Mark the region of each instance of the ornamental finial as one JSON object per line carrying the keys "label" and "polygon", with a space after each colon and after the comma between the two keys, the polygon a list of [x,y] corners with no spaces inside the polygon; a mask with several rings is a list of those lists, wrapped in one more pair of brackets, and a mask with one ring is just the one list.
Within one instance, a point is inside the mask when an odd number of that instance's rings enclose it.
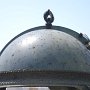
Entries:
{"label": "ornamental finial", "polygon": [[54,22],[54,17],[52,12],[48,9],[49,10],[45,12],[44,15],[44,19],[46,22],[46,28],[49,29],[51,28],[52,24],[53,20]]}

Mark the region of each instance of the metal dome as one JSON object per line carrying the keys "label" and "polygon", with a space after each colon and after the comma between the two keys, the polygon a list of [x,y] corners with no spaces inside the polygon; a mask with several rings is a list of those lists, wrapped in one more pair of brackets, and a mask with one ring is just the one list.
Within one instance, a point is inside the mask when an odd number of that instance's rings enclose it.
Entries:
{"label": "metal dome", "polygon": [[0,71],[8,71],[21,70],[40,71],[48,71],[46,70],[55,71],[73,71],[86,72],[90,72],[90,51],[78,40],[74,37],[64,32],[52,29],[43,29],[39,30],[31,31],[27,33],[25,33],[17,38],[11,42],[3,52],[1,55],[0,66]]}
{"label": "metal dome", "polygon": [[90,86],[90,51],[86,46],[88,41],[82,34],[78,34],[78,33],[72,30],[62,27],[58,26],[54,26],[50,25],[52,23],[47,23],[46,26],[42,26],[30,29],[18,35],[9,42],[3,49],[0,54],[0,85],[1,87],[10,86],[48,86],[73,85],[85,85]]}

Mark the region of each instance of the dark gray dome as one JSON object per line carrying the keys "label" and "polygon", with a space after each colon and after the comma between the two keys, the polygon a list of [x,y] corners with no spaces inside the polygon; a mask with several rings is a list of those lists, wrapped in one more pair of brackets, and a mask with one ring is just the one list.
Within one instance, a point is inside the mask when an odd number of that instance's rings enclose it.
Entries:
{"label": "dark gray dome", "polygon": [[82,33],[78,34],[78,33],[72,30],[62,27],[56,26],[52,26],[52,22],[54,21],[54,17],[51,11],[49,9],[44,15],[44,19],[46,22],[46,26],[42,26],[30,29],[24,32],[23,32],[15,37],[8,43],[6,45],[2,50],[0,53],[0,87],[23,86],[46,86],[50,87],[50,89],[54,90],[56,89],[51,86],[55,86],[56,88],[58,90],[56,86],[64,86],[64,90],[66,85],[67,88],[75,87],[82,88],[82,86],[86,87],[90,87],[90,44],[89,46],[90,41],[87,37],[85,38]]}
{"label": "dark gray dome", "polygon": [[[81,85],[86,84],[90,86],[90,50],[87,49],[85,45],[85,43],[86,39],[81,35],[69,29],[62,27],[54,26],[53,25],[51,29],[46,29],[45,25],[40,27],[37,27],[26,31],[18,35],[14,38],[5,46],[1,52],[0,57],[0,86],[6,86],[10,85],[14,86],[50,86],[69,85]],[[87,78],[88,76],[88,80]]]}
{"label": "dark gray dome", "polygon": [[68,34],[64,32],[52,29],[47,29],[49,30],[43,29],[41,30],[37,30],[26,33],[16,39],[12,42],[8,46],[4,51],[1,56],[0,65],[0,71],[6,71],[21,70],[25,70],[36,71],[40,70],[41,71],[45,70],[45,71],[49,70],[51,71],[53,70],[58,71],[56,70],[63,71],[73,71],[86,72],[90,72],[90,51],[78,40],[74,37],[69,34]]}

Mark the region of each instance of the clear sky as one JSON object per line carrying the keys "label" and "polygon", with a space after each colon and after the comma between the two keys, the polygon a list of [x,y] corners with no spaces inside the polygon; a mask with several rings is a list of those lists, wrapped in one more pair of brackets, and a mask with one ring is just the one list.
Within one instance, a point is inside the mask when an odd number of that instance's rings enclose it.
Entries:
{"label": "clear sky", "polygon": [[0,0],[0,50],[5,46],[7,42],[11,40],[13,37],[22,32],[28,29],[38,26],[45,25],[45,21],[43,19],[43,13],[48,9],[49,9],[53,12],[55,19],[53,24],[56,25],[66,27],[76,31],[80,33],[81,32],[88,35],[90,38],[90,0]]}

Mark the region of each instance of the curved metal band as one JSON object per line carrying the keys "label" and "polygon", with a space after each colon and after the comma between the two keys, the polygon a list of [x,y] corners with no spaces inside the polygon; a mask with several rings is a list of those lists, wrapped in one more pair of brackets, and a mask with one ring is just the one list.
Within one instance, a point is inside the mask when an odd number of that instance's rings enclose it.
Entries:
{"label": "curved metal band", "polygon": [[36,71],[38,72],[34,71],[36,72],[32,71],[33,72],[29,71],[22,71],[18,72],[11,72],[1,73],[0,76],[0,87],[7,87],[12,86],[12,87],[16,86],[19,87],[17,86],[22,87],[45,87],[49,86],[47,87],[54,86],[66,86],[70,87],[68,86],[72,87],[72,86],[74,87],[79,86],[83,86],[87,85],[85,86],[90,86],[90,74],[83,73],[69,72],[53,71]]}

